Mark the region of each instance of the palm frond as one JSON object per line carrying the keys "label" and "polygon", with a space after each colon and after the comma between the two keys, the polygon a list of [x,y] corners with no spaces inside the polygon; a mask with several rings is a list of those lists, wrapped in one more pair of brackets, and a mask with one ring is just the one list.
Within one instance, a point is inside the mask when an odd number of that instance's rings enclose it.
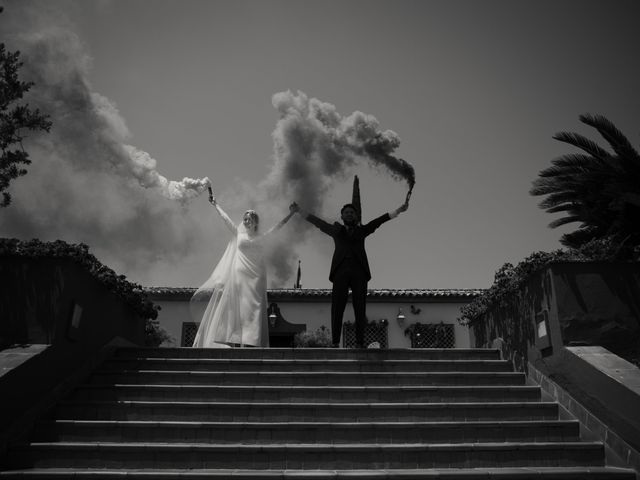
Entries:
{"label": "palm frond", "polygon": [[610,163],[597,157],[591,155],[576,153],[572,153],[563,155],[552,160],[551,164],[559,167],[563,167],[577,169],[582,169],[585,171],[610,171]]}
{"label": "palm frond", "polygon": [[539,177],[532,182],[532,187],[529,194],[536,196],[545,195],[565,191],[577,192],[581,194],[598,191],[602,190],[602,184],[597,178],[591,179],[584,176],[559,176],[555,177]]}
{"label": "palm frond", "polygon": [[548,213],[571,212],[570,213],[576,212],[582,207],[575,203],[567,202],[565,203],[561,203],[554,206],[551,206],[547,208],[539,204],[540,208],[546,208],[545,211]]}
{"label": "palm frond", "polygon": [[539,172],[539,177],[569,177],[583,174],[588,173],[588,170],[580,167],[572,166],[565,166],[553,165]]}
{"label": "palm frond", "polygon": [[605,235],[623,236],[634,235],[640,238],[640,157],[629,141],[609,120],[602,116],[585,114],[579,117],[582,122],[597,129],[611,146],[612,153],[581,134],[568,132],[557,133],[553,138],[578,148],[584,152],[563,155],[552,160],[551,165],[541,171],[532,184],[530,195],[546,197],[537,205],[548,212],[563,215],[550,223],[548,227],[553,228],[572,223],[581,224],[576,231],[562,235],[561,244],[574,247]]}
{"label": "palm frond", "polygon": [[607,162],[611,159],[611,153],[599,146],[597,143],[582,135],[577,133],[567,132],[557,132],[552,138],[579,148],[593,156]]}
{"label": "palm frond", "polygon": [[563,204],[567,204],[578,205],[580,204],[581,197],[574,192],[563,191],[550,194],[538,204],[540,208],[547,209]]}
{"label": "palm frond", "polygon": [[569,215],[571,216],[567,216],[559,218],[551,222],[548,226],[553,229],[566,224],[577,222],[583,222],[583,218],[579,216],[575,215]]}
{"label": "palm frond", "polygon": [[578,117],[583,123],[596,129],[611,146],[615,153],[621,157],[629,159],[640,159],[640,156],[631,144],[627,138],[609,119],[602,115],[583,114]]}

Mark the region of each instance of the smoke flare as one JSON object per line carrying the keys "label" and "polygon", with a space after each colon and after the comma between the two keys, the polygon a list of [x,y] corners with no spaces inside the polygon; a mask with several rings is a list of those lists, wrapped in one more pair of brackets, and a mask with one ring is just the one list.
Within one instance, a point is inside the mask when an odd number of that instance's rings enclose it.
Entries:
{"label": "smoke flare", "polygon": [[[381,130],[379,123],[374,116],[357,111],[345,117],[341,116],[334,105],[309,97],[303,92],[284,91],[273,95],[272,102],[280,117],[272,136],[274,144],[274,166],[261,186],[265,190],[268,203],[283,197],[295,200],[307,211],[321,213],[325,198],[337,179],[342,181],[358,162],[364,161],[375,167],[384,167],[395,180],[406,180],[411,192],[415,183],[415,169],[407,162],[392,155],[400,145],[400,139],[396,133],[390,130]],[[279,282],[291,278],[296,255],[290,245],[304,242],[311,227],[304,221],[287,238],[287,243],[273,245],[270,257],[270,266]]]}
{"label": "smoke flare", "polygon": [[130,145],[123,145],[128,157],[126,161],[130,162],[131,171],[142,187],[155,189],[162,195],[170,199],[185,203],[199,195],[206,190],[210,182],[208,177],[196,179],[185,177],[180,181],[169,180],[158,173],[156,169],[157,163],[149,154]]}

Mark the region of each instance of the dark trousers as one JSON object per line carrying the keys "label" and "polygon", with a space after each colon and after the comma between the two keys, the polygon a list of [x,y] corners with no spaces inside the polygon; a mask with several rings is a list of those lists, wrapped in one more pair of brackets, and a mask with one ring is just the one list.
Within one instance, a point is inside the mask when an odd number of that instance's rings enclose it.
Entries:
{"label": "dark trousers", "polygon": [[333,278],[332,301],[331,317],[332,329],[332,339],[334,344],[338,344],[340,340],[344,310],[347,304],[349,287],[351,289],[353,306],[355,317],[355,323],[356,343],[360,345],[364,344],[364,334],[366,323],[366,298],[368,278],[365,272],[358,262],[352,258],[346,258],[341,264],[336,271]]}

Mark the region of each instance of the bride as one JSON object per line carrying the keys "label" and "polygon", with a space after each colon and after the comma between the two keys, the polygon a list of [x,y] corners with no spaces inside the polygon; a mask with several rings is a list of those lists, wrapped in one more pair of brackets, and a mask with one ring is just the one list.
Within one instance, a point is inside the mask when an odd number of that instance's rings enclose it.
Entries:
{"label": "bride", "polygon": [[296,211],[290,206],[290,214],[264,234],[258,234],[259,218],[255,210],[247,210],[240,225],[236,226],[219,205],[210,190],[209,201],[216,209],[233,236],[209,279],[199,288],[191,299],[192,311],[196,310],[198,305],[206,305],[193,345],[199,348],[233,346],[269,346],[267,316],[266,273],[263,250],[263,239],[270,233],[282,227]]}

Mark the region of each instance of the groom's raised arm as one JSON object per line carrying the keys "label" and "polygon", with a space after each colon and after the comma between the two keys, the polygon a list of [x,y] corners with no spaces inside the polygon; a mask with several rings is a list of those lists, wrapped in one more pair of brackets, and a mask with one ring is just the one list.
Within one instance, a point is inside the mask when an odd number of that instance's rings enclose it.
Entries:
{"label": "groom's raised arm", "polygon": [[386,213],[362,226],[367,235],[373,233],[379,226],[388,221],[398,216],[402,212],[406,211],[408,208],[408,203],[405,203],[395,210],[389,213]]}

